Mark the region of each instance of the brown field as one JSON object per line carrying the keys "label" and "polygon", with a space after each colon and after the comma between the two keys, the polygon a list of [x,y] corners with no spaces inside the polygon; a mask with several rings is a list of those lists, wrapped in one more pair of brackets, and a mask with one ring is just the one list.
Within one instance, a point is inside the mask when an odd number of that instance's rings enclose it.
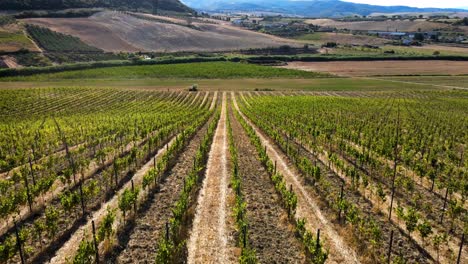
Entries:
{"label": "brown field", "polygon": [[383,45],[389,42],[389,40],[381,38],[371,36],[363,35],[358,35],[339,33],[314,33],[319,35],[317,38],[320,40],[314,40],[310,41],[308,38],[302,39],[306,42],[312,42],[320,43],[335,42],[340,44],[361,45],[369,44],[370,45]]}
{"label": "brown field", "polygon": [[389,76],[394,75],[457,75],[468,74],[468,62],[462,61],[359,61],[355,62],[292,62],[283,68],[285,68],[316,72],[325,72],[335,74],[341,76],[378,76],[385,75]]}
{"label": "brown field", "polygon": [[[100,48],[106,51],[132,51],[151,51],[166,52],[189,51],[220,51],[268,47],[295,43],[293,41],[253,32],[225,25],[194,22],[192,25],[197,26],[199,30],[182,25],[155,22],[136,18],[132,16],[115,12],[102,12],[87,18],[48,18],[26,19],[25,22],[43,26],[59,32],[77,36],[90,45]],[[179,19],[171,22],[182,23]]]}
{"label": "brown field", "polygon": [[436,45],[426,45],[419,47],[415,46],[414,48],[419,49],[425,49],[442,51],[457,52],[463,53],[467,53],[468,55],[468,48],[461,47],[457,46]]}
{"label": "brown field", "polygon": [[331,19],[311,19],[306,21],[306,23],[322,26],[330,27],[334,27],[339,29],[360,30],[385,31],[404,31],[415,32],[421,29],[421,31],[432,31],[438,29],[452,30],[454,27],[450,25],[441,23],[429,22],[425,20],[418,20],[412,21],[408,20],[386,21],[369,21],[347,22],[336,21]]}

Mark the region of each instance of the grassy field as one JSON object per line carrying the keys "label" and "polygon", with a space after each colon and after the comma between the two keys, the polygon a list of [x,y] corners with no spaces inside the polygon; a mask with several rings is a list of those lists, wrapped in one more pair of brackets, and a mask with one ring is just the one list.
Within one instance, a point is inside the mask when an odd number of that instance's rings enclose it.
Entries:
{"label": "grassy field", "polygon": [[213,62],[209,63],[194,63],[163,65],[139,66],[113,67],[73,71],[45,74],[41,74],[25,77],[13,77],[0,79],[0,81],[45,81],[75,79],[167,79],[179,78],[186,79],[220,79],[243,78],[306,78],[329,77],[328,74],[306,72],[294,70],[274,68],[270,67],[239,63],[219,62]]}
{"label": "grassy field", "polygon": [[313,33],[307,34],[297,37],[297,40],[303,41],[310,42],[316,45],[320,45],[329,42],[335,42],[341,44],[353,44],[362,45],[366,44],[373,45],[382,45],[389,42],[389,41],[385,39],[372,36],[360,35],[347,34],[341,33],[322,33]]}
{"label": "grassy field", "polygon": [[460,87],[468,88],[468,76],[423,76],[425,77],[419,76],[410,76],[406,77],[385,77],[385,79],[395,81],[410,82],[426,84],[437,85],[445,86]]}
{"label": "grassy field", "polygon": [[199,89],[203,91],[246,91],[263,90],[286,91],[340,91],[379,92],[430,90],[448,90],[441,87],[431,85],[431,77],[427,77],[427,84],[423,84],[426,77],[419,77],[417,84],[395,82],[393,78],[387,81],[381,78],[375,79],[349,78],[323,78],[301,79],[284,78],[266,79],[253,78],[223,79],[137,79],[130,80],[112,79],[86,79],[78,81],[74,79],[49,81],[28,81],[0,82],[1,89],[22,89],[46,87],[90,87],[99,88],[104,87],[142,89],[145,90],[185,90],[191,85],[195,83],[199,85]]}
{"label": "grassy field", "polygon": [[0,51],[9,52],[14,52],[19,50],[22,49],[37,50],[31,40],[27,38],[25,34],[20,30],[16,29],[12,29],[0,28]]}
{"label": "grassy field", "polygon": [[457,50],[451,49],[448,47],[415,47],[399,46],[395,46],[385,45],[378,49],[369,48],[363,47],[350,47],[340,46],[337,48],[332,49],[328,49],[328,54],[343,55],[366,55],[370,56],[377,55],[383,55],[387,52],[391,51],[395,53],[391,55],[418,56],[432,56],[437,50],[439,53],[439,55],[446,56],[468,56],[468,52],[464,52]]}

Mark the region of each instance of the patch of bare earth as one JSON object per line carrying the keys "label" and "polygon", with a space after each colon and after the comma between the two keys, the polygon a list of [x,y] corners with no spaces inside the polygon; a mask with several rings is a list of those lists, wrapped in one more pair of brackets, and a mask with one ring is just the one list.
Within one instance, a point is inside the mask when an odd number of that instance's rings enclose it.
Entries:
{"label": "patch of bare earth", "polygon": [[455,75],[468,74],[468,62],[464,61],[444,61],[365,61],[343,62],[292,62],[282,68],[294,69],[315,72],[323,72],[330,73],[342,76],[380,76],[385,75],[389,76],[394,75],[429,75],[446,74]]}
{"label": "patch of bare earth", "polygon": [[231,109],[230,113],[232,125],[234,140],[237,147],[239,160],[239,174],[242,179],[242,193],[247,205],[248,235],[248,243],[251,248],[255,250],[259,263],[305,263],[305,258],[301,245],[295,237],[294,228],[289,221],[286,210],[280,206],[281,201],[268,174],[258,159],[256,150],[240,123],[234,116]]}
{"label": "patch of bare earth", "polygon": [[188,250],[188,258],[187,263],[233,263],[237,262],[235,251],[234,232],[234,223],[230,214],[231,210],[228,207],[228,197],[231,191],[228,187],[229,181],[229,153],[227,139],[227,100],[225,92],[223,95],[221,116],[215,134],[209,157],[206,174],[202,189],[199,194],[193,226],[187,246]]}
{"label": "patch of bare earth", "polygon": [[[15,58],[11,56],[4,56],[0,57],[0,63],[3,63],[6,68],[22,68],[23,66],[19,64]],[[1,68],[1,64],[0,66]]]}

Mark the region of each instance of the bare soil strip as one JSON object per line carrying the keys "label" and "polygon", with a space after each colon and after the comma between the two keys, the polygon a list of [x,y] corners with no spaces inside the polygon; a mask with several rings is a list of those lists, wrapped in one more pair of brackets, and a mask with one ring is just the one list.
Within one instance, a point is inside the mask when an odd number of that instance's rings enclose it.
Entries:
{"label": "bare soil strip", "polygon": [[112,263],[135,263],[135,260],[153,262],[157,249],[157,241],[164,235],[166,222],[173,216],[172,208],[182,192],[185,177],[189,174],[193,165],[193,159],[202,140],[205,132],[210,122],[208,121],[198,132],[178,158],[173,168],[163,176],[163,181],[160,183],[159,190],[151,196],[147,202],[140,208],[140,212],[133,226],[119,237],[115,252],[108,261]]}
{"label": "bare soil strip", "polygon": [[[93,214],[88,220],[86,224],[81,226],[61,248],[56,252],[54,257],[51,259],[50,263],[66,263],[68,258],[72,257],[78,248],[81,241],[87,237],[90,233],[93,219],[98,224],[104,218],[107,213],[108,208],[111,209],[118,209],[119,198],[125,190],[131,188],[133,182],[129,181],[115,194],[111,200],[101,206],[101,209],[93,213]],[[163,156],[167,149],[168,148],[161,148],[155,156],[140,169],[136,172],[132,178],[136,186],[139,186],[143,180],[143,176],[153,167],[154,159],[158,160]],[[116,214],[116,219],[113,228],[115,230],[118,224],[123,221],[123,214]],[[169,148],[175,141],[175,136],[168,144]],[[142,191],[142,195],[144,195]]]}
{"label": "bare soil strip", "polygon": [[200,105],[201,106],[203,107],[205,105],[205,101],[206,102],[208,97],[210,93],[208,92],[206,92],[204,97]]}
{"label": "bare soil strip", "polygon": [[326,218],[313,198],[308,193],[303,186],[296,172],[293,171],[287,163],[285,157],[279,153],[274,146],[260,131],[250,120],[246,118],[240,110],[234,95],[234,105],[236,109],[246,121],[249,125],[253,127],[259,137],[267,149],[267,153],[273,161],[277,161],[277,170],[282,173],[287,184],[292,186],[294,191],[298,197],[298,204],[296,214],[297,217],[307,219],[307,230],[316,230],[320,228],[325,239],[326,246],[329,247],[330,252],[329,263],[360,263],[354,251],[347,245],[343,239],[333,227],[333,224]]}
{"label": "bare soil strip", "polygon": [[[241,97],[248,106],[251,107],[250,103],[249,103],[244,95],[244,92],[242,92],[240,93]],[[249,94],[250,96],[250,93]]]}
{"label": "bare soil strip", "polygon": [[230,234],[234,232],[233,222],[230,218],[227,198],[230,191],[228,188],[229,178],[228,180],[229,171],[227,135],[227,124],[226,120],[227,112],[227,97],[224,92],[222,102],[222,108],[221,115],[215,135],[209,157],[206,174],[198,199],[192,232],[188,241],[188,263],[236,263],[233,238]]}
{"label": "bare soil strip", "polygon": [[231,109],[230,113],[234,139],[238,151],[239,163],[239,174],[242,180],[241,188],[247,205],[248,233],[248,244],[256,251],[256,255],[260,263],[305,263],[305,257],[302,246],[295,237],[294,231],[294,227],[288,219],[287,212],[281,205],[281,200],[277,193],[268,173],[258,159],[256,150],[240,123],[234,116]]}
{"label": "bare soil strip", "polygon": [[210,111],[214,109],[216,105],[216,103],[218,96],[218,92],[216,91],[213,96],[212,102],[211,105],[209,109]]}

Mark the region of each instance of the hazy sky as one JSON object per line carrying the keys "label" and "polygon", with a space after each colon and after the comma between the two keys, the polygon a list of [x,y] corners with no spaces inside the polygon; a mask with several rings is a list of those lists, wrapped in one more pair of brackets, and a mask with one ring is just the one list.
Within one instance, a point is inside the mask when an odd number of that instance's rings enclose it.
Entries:
{"label": "hazy sky", "polygon": [[378,5],[383,5],[387,6],[392,5],[400,5],[418,7],[432,7],[445,8],[464,7],[468,7],[468,1],[460,0],[410,0],[412,1],[404,0],[343,0],[343,1],[359,3]]}

